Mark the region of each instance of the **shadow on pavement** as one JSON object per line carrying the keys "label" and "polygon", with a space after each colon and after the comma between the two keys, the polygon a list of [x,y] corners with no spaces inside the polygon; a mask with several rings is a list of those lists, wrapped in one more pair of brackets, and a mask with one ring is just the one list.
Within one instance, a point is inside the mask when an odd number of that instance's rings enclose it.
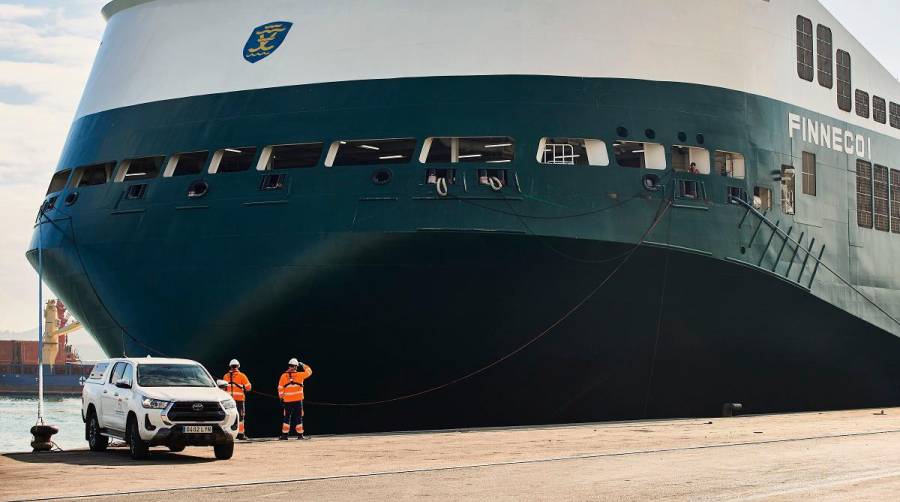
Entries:
{"label": "shadow on pavement", "polygon": [[[14,461],[33,464],[59,464],[87,466],[106,466],[110,467],[121,466],[164,465],[186,465],[216,462],[216,458],[211,458],[212,448],[204,448],[188,449],[181,453],[174,453],[163,450],[151,450],[150,460],[138,461],[131,459],[128,450],[123,448],[112,448],[105,452],[93,452],[85,450],[42,453],[22,453],[6,454],[2,456]],[[191,455],[191,453],[199,454],[206,453],[209,457]]]}

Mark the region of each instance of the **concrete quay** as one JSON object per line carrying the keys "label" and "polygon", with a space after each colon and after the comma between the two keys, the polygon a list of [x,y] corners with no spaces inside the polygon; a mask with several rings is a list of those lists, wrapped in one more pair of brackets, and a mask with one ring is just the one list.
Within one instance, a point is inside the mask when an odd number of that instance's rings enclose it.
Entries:
{"label": "concrete quay", "polygon": [[82,450],[48,454],[12,454],[0,456],[0,500],[95,497],[101,500],[262,500],[266,499],[335,500],[409,500],[427,497],[439,500],[714,500],[892,500],[900,493],[900,409],[888,409],[739,417],[388,434],[315,437],[309,441],[254,441],[239,444],[232,461],[215,461],[209,448],[189,448],[179,455],[159,448],[148,462],[133,462],[122,447],[98,454]]}

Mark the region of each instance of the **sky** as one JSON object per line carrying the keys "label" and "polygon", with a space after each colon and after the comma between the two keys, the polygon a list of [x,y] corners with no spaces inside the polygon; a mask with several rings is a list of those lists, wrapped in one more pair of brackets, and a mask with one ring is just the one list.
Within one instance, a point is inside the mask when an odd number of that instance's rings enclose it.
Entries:
{"label": "sky", "polygon": [[[24,259],[36,213],[61,150],[102,35],[104,23],[99,10],[108,0],[0,0],[0,216],[0,332],[33,330],[37,317],[37,280],[34,272]],[[900,45],[896,41],[896,25],[900,17],[900,0],[821,0],[824,5],[896,76],[900,76]],[[89,354],[94,352],[87,335],[79,335],[78,341]]]}

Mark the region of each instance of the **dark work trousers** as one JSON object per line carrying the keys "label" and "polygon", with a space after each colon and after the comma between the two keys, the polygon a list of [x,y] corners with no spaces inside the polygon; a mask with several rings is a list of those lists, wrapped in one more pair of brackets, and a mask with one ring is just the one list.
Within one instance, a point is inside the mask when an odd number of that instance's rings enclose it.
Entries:
{"label": "dark work trousers", "polygon": [[303,401],[298,401],[294,402],[283,402],[283,417],[282,434],[285,435],[289,433],[292,427],[298,435],[304,433],[303,422],[303,417],[304,413],[303,408]]}

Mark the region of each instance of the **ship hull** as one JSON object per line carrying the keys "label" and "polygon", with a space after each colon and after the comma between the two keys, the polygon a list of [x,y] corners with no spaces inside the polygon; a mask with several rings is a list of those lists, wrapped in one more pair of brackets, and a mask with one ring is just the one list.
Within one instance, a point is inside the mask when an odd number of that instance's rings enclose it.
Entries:
{"label": "ship hull", "polygon": [[[251,435],[271,435],[278,430],[279,404],[272,396],[277,378],[288,358],[298,356],[316,370],[306,387],[308,430],[314,433],[427,429],[719,415],[724,403],[740,402],[751,413],[900,405],[897,338],[819,299],[794,282],[756,268],[670,247],[541,237],[512,232],[422,232],[386,234],[336,234],[297,238],[287,244],[292,253],[271,253],[269,263],[210,263],[127,271],[111,266],[81,271],[84,250],[68,245],[45,251],[49,284],[64,298],[92,300],[90,292],[102,283],[103,296],[116,302],[106,306],[66,303],[93,313],[92,330],[109,354],[125,353],[194,357],[216,373],[236,356],[258,392],[250,397],[248,428]],[[104,315],[108,311],[125,312],[130,324],[123,330]],[[215,253],[213,240],[198,246],[197,252]],[[144,288],[129,288],[130,281],[140,281]],[[218,316],[197,315],[217,310]]]}

